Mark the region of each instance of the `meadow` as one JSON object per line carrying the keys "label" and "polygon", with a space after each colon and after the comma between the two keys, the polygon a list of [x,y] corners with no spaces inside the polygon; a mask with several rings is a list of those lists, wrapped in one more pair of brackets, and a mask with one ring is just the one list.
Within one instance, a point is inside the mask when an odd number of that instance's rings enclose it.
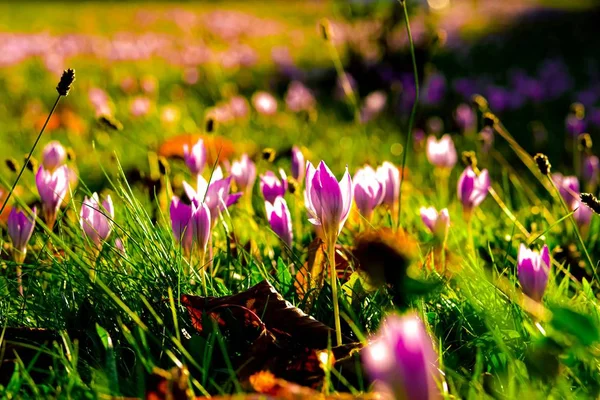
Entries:
{"label": "meadow", "polygon": [[598,45],[590,42],[600,12],[594,2],[538,1],[516,2],[430,0],[426,2],[164,2],[0,3],[0,233],[0,393],[2,398],[286,399],[597,398],[600,394],[600,303],[598,299],[600,248],[599,162],[595,142],[600,131],[600,85]]}

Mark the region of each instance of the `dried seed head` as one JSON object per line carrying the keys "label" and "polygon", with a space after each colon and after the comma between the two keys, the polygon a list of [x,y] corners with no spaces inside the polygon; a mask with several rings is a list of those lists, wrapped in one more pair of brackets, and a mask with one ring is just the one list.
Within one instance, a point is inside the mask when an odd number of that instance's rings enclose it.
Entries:
{"label": "dried seed head", "polygon": [[583,119],[585,116],[585,106],[581,103],[578,102],[571,104],[570,109],[571,113],[573,113],[577,119]]}
{"label": "dried seed head", "polygon": [[492,127],[492,128],[498,123],[498,119],[494,114],[490,112],[486,112],[483,116],[483,123],[484,127]]}
{"label": "dried seed head", "polygon": [[287,179],[289,193],[294,194],[298,189],[298,183],[293,177],[289,176]]}
{"label": "dried seed head", "polygon": [[462,154],[462,160],[465,166],[470,166],[475,170],[477,166],[477,160],[476,153],[473,151],[463,151]]}
{"label": "dried seed head", "polygon": [[534,160],[536,163],[540,172],[544,175],[549,175],[551,170],[551,165],[548,158],[545,154],[539,153],[538,153],[534,156]]}
{"label": "dried seed head", "polygon": [[158,166],[159,172],[161,176],[168,175],[170,171],[170,166],[168,160],[164,157],[159,155],[158,160]]}
{"label": "dried seed head", "polygon": [[275,149],[271,148],[265,148],[262,153],[262,158],[267,161],[269,162],[273,162],[275,158],[276,154],[276,153]]}
{"label": "dried seed head", "polygon": [[593,194],[589,193],[581,193],[580,196],[581,202],[587,206],[595,212],[595,213],[600,215],[600,200],[597,199]]}
{"label": "dried seed head", "polygon": [[216,127],[216,121],[212,115],[208,115],[205,120],[205,132],[208,133],[212,133],[215,131]]}
{"label": "dried seed head", "polygon": [[18,167],[17,162],[15,159],[11,158],[5,160],[5,163],[7,167],[11,172],[16,173],[19,168]]}
{"label": "dried seed head", "polygon": [[489,106],[487,100],[482,95],[476,94],[472,96],[471,100],[474,106],[478,108],[481,112],[485,112],[488,110]]}
{"label": "dried seed head", "polygon": [[29,171],[33,172],[37,172],[39,165],[38,161],[33,157],[32,156],[29,160],[29,162],[27,162],[27,156],[24,157],[24,162],[26,163],[26,167]]}
{"label": "dried seed head", "polygon": [[66,69],[63,73],[59,82],[56,88],[57,92],[62,96],[66,96],[68,95],[72,85],[75,80],[75,70],[71,69]]}
{"label": "dried seed head", "polygon": [[589,150],[592,148],[592,141],[591,136],[587,133],[581,133],[578,137],[579,149],[580,151]]}
{"label": "dried seed head", "polygon": [[66,149],[66,154],[67,160],[71,162],[75,160],[76,159],[76,155],[74,150],[70,147]]}
{"label": "dried seed head", "polygon": [[123,129],[123,127],[122,123],[113,117],[109,115],[101,115],[98,120],[99,123],[102,127],[107,128],[111,130],[119,131]]}
{"label": "dried seed head", "polygon": [[319,30],[323,40],[328,41],[332,38],[331,31],[331,25],[328,19],[322,19],[319,23]]}

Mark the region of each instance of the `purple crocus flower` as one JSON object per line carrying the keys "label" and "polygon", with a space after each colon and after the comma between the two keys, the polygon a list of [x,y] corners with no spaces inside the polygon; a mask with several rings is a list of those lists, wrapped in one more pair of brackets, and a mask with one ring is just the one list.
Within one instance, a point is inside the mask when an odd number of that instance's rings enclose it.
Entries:
{"label": "purple crocus flower", "polygon": [[600,170],[600,161],[598,157],[594,155],[585,155],[583,162],[583,167],[582,172],[583,178],[589,185],[593,185],[597,182]]}
{"label": "purple crocus flower", "polygon": [[191,148],[191,150],[187,144],[183,145],[185,165],[186,164],[193,176],[200,174],[203,170],[205,166],[207,157],[205,148],[203,140],[199,139]]}
{"label": "purple crocus flower", "polygon": [[478,177],[471,166],[468,166],[460,176],[457,187],[457,191],[458,199],[462,202],[464,211],[467,216],[470,216],[471,210],[482,203],[486,196],[491,185],[489,175],[486,169],[482,170]]}
{"label": "purple crocus flower", "polygon": [[297,146],[293,146],[291,151],[292,155],[291,166],[291,170],[292,176],[297,183],[301,184],[304,178],[305,172],[305,160],[304,156],[301,151]]}
{"label": "purple crocus flower", "polygon": [[191,203],[191,213],[190,220],[192,235],[192,241],[203,255],[206,251],[207,246],[211,233],[211,216],[209,208],[206,203],[201,203],[195,200]]}
{"label": "purple crocus flower", "polygon": [[38,210],[34,207],[30,216],[23,211],[19,210],[16,208],[12,208],[7,221],[8,234],[12,242],[13,249],[16,253],[14,255],[16,261],[20,261],[24,260],[26,252],[26,247],[32,235],[35,225],[35,215]]}
{"label": "purple crocus flower", "polygon": [[574,210],[573,214],[573,218],[574,218],[577,224],[580,229],[586,228],[590,224],[593,215],[593,211],[589,207],[582,203],[579,199],[576,199],[570,204],[571,210]]}
{"label": "purple crocus flower", "polygon": [[42,164],[45,169],[49,171],[53,171],[57,168],[65,163],[66,157],[66,151],[64,147],[57,141],[51,141],[44,147],[42,155]]}
{"label": "purple crocus flower", "polygon": [[392,392],[395,399],[408,399],[431,400],[441,398],[436,382],[439,376],[437,357],[430,338],[421,320],[414,313],[403,316],[391,315],[387,317],[375,338],[364,349],[362,353],[362,360],[368,375],[373,379],[381,382]]}
{"label": "purple crocus flower", "polygon": [[463,132],[467,132],[471,131],[475,128],[476,120],[476,116],[472,108],[467,104],[461,103],[457,108],[455,112],[455,119],[458,126]]}
{"label": "purple crocus flower", "polygon": [[66,195],[69,183],[69,169],[65,164],[52,171],[52,172],[41,166],[36,175],[36,184],[42,204],[42,212],[45,221],[49,228],[52,228],[56,219],[56,214]]}
{"label": "purple crocus flower", "polygon": [[101,247],[103,243],[109,236],[112,230],[112,221],[114,214],[113,204],[110,195],[100,205],[98,195],[99,194],[95,193],[89,198],[85,197],[80,212],[80,222],[83,232],[97,248]]}
{"label": "purple crocus flower", "polygon": [[567,204],[571,204],[575,200],[579,199],[580,187],[579,182],[576,176],[565,176],[560,173],[552,173],[552,179],[556,185],[558,189],[561,196]]}
{"label": "purple crocus flower", "polygon": [[208,206],[213,225],[215,225],[218,219],[218,215],[227,208],[238,200],[242,193],[238,193],[230,194],[231,176],[224,178],[219,167],[213,173],[210,183],[207,182],[202,175],[197,175],[197,185],[195,189],[185,181],[183,183],[184,189],[188,198],[192,201],[197,201],[200,203],[204,203]]}
{"label": "purple crocus flower", "polygon": [[288,183],[287,182],[287,177],[284,171],[280,169],[281,180],[271,171],[267,171],[265,174],[260,176],[260,188],[263,195],[266,201],[273,203],[277,197],[284,196],[287,190]]}
{"label": "purple crocus flower", "polygon": [[431,164],[437,167],[450,169],[457,163],[457,155],[453,140],[450,135],[446,134],[438,141],[434,136],[429,136],[427,140],[427,157]]}
{"label": "purple crocus flower", "polygon": [[347,168],[342,179],[338,182],[332,172],[322,160],[316,169],[310,162],[307,162],[306,174],[305,203],[309,217],[309,220],[312,224],[321,226],[327,239],[332,240],[331,238],[337,238],[350,212],[353,196],[353,190],[352,181]]}
{"label": "purple crocus flower", "polygon": [[292,246],[293,235],[292,230],[292,222],[288,206],[284,198],[282,197],[277,197],[273,203],[267,201],[265,202],[266,212],[266,216],[273,231],[285,242],[288,247]]}
{"label": "purple crocus flower", "polygon": [[183,249],[185,254],[190,254],[192,249],[193,237],[193,228],[190,222],[192,213],[192,209],[191,206],[184,203],[177,197],[173,196],[170,207],[170,216],[172,229],[174,236],[178,243],[180,243]]}
{"label": "purple crocus flower", "polygon": [[375,170],[368,165],[357,171],[353,178],[354,200],[359,212],[369,221],[375,208],[382,202],[385,194],[385,184],[380,180],[378,180]]}
{"label": "purple crocus flower", "polygon": [[445,236],[450,224],[450,218],[449,213],[447,208],[440,210],[439,213],[435,207],[432,206],[427,208],[422,206],[420,209],[420,215],[423,222],[429,229],[432,233],[438,237],[443,239]]}
{"label": "purple crocus flower", "polygon": [[273,115],[277,112],[277,101],[274,96],[267,92],[261,91],[255,93],[252,97],[251,101],[253,106],[258,113],[264,115],[268,116]]}
{"label": "purple crocus flower", "polygon": [[550,265],[550,257],[548,248],[545,244],[540,253],[530,250],[522,243],[519,248],[517,265],[518,267],[518,278],[524,293],[529,297],[537,302],[541,302],[548,280]]}
{"label": "purple crocus flower", "polygon": [[381,182],[384,189],[384,194],[382,202],[392,210],[396,208],[399,196],[400,184],[401,177],[398,168],[386,160],[382,165],[378,167],[376,172],[378,180]]}
{"label": "purple crocus flower", "polygon": [[252,188],[256,179],[256,166],[248,156],[247,154],[244,154],[239,161],[234,161],[231,166],[230,173],[233,179],[236,184],[238,189],[245,193],[252,193]]}

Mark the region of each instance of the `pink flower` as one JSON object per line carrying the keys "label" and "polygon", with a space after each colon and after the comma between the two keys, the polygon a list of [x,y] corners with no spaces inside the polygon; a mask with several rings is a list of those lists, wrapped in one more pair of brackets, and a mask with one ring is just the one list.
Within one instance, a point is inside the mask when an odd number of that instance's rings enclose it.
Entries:
{"label": "pink flower", "polygon": [[386,161],[382,165],[378,167],[376,172],[378,180],[381,182],[385,190],[382,202],[393,210],[397,204],[399,195],[400,183],[401,178],[398,168],[391,163]]}
{"label": "pink flower", "polygon": [[85,197],[80,213],[80,222],[82,229],[85,234],[97,248],[101,247],[104,241],[106,241],[112,230],[112,219],[114,219],[114,212],[112,200],[109,194],[104,202],[100,205],[97,193],[95,193],[89,198]]}
{"label": "pink flower", "polygon": [[450,224],[450,220],[449,213],[447,208],[441,209],[439,214],[435,207],[420,207],[420,215],[423,222],[434,235],[439,238],[443,239],[445,236]]}
{"label": "pink flower", "polygon": [[148,114],[150,110],[151,103],[149,98],[139,96],[134,98],[130,106],[130,110],[131,114],[135,117],[139,117],[144,116]]}
{"label": "pink flower", "polygon": [[42,204],[42,211],[45,221],[49,228],[52,228],[56,219],[56,215],[66,195],[69,184],[69,169],[65,164],[52,171],[50,171],[41,166],[36,175],[36,184]]}
{"label": "pink flower", "polygon": [[244,154],[239,161],[234,161],[231,166],[230,173],[237,186],[237,188],[245,193],[249,193],[251,194],[254,183],[256,179],[256,166],[248,156],[247,154]]}
{"label": "pink flower", "polygon": [[20,254],[19,256],[23,258],[26,252],[26,247],[32,235],[35,225],[35,215],[38,210],[34,207],[32,210],[32,216],[16,208],[12,208],[7,221],[8,230],[8,234],[12,242],[13,249],[17,250]]}
{"label": "pink flower", "polygon": [[266,201],[273,203],[277,197],[283,197],[287,190],[287,177],[284,171],[281,168],[280,171],[281,180],[271,171],[267,171],[265,174],[260,176],[260,188],[263,195]]}
{"label": "pink flower", "polygon": [[461,175],[458,182],[457,189],[458,199],[463,203],[463,208],[468,215],[474,207],[479,206],[486,196],[491,185],[489,175],[486,169],[482,170],[478,177],[470,166],[468,166]]}
{"label": "pink flower", "polygon": [[454,144],[450,135],[446,134],[438,141],[436,140],[434,136],[429,136],[427,140],[427,157],[431,164],[437,167],[444,168],[451,168],[457,163],[457,153]]}
{"label": "pink flower", "polygon": [[184,152],[184,160],[186,165],[189,169],[192,175],[196,175],[200,174],[203,170],[205,166],[207,156],[206,155],[206,149],[203,140],[199,139],[190,149],[188,145],[184,144],[183,148]]}
{"label": "pink flower", "polygon": [[64,147],[57,141],[51,141],[44,147],[43,151],[42,160],[42,164],[44,168],[50,171],[53,171],[57,168],[65,163],[66,159],[66,151]]}
{"label": "pink flower", "polygon": [[267,218],[272,229],[289,247],[291,247],[293,238],[291,216],[286,202],[283,197],[277,197],[273,203],[266,201],[265,204]]}
{"label": "pink flower", "polygon": [[545,244],[540,253],[529,249],[522,243],[519,248],[517,265],[518,267],[518,277],[524,293],[529,297],[536,301],[541,302],[547,285],[550,266],[550,257],[548,248]]}
{"label": "pink flower", "polygon": [[369,221],[374,210],[383,200],[385,193],[385,186],[377,177],[375,170],[371,166],[366,166],[363,168],[358,170],[353,179],[354,201],[360,213]]}
{"label": "pink flower", "polygon": [[304,178],[305,172],[305,165],[306,165],[304,156],[301,151],[297,146],[292,146],[292,152],[291,169],[292,177],[301,185]]}
{"label": "pink flower", "polygon": [[274,96],[267,92],[260,91],[255,93],[252,97],[252,102],[253,106],[259,114],[266,115],[274,115],[277,111],[277,101]]}

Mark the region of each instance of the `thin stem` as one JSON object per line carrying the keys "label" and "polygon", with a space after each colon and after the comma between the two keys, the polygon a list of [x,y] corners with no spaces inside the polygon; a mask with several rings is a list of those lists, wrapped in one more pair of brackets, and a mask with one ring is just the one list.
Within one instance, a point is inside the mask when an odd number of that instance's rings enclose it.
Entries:
{"label": "thin stem", "polygon": [[402,187],[405,174],[404,175],[407,159],[408,151],[412,137],[412,131],[417,108],[419,100],[419,90],[418,73],[415,53],[414,44],[410,27],[409,19],[406,5],[404,0],[398,0],[402,8],[403,8],[405,24],[409,41],[415,84],[415,98],[409,119],[408,131],[404,148],[402,164],[401,177],[399,189],[398,223],[397,228],[401,227],[402,219],[401,213],[402,209]]}
{"label": "thin stem", "polygon": [[59,94],[51,110],[32,147],[26,159],[26,160],[19,173],[0,209],[0,216],[5,208],[23,173],[25,169],[29,163],[33,153],[46,127],[62,96]]}
{"label": "thin stem", "polygon": [[200,272],[204,294],[207,298],[208,294],[207,287],[205,261],[206,251],[204,250],[200,250],[200,262],[201,270]]}
{"label": "thin stem", "polygon": [[548,175],[547,178],[554,189],[556,194],[558,197],[565,212],[568,214],[570,213],[570,220],[572,224],[576,236],[589,264],[592,269],[593,274],[595,279],[597,283],[600,283],[600,280],[597,274],[596,267],[592,261],[592,260],[583,241],[583,239],[579,231],[577,224],[573,215],[569,210],[563,198],[560,194],[559,190],[555,183]]}
{"label": "thin stem", "polygon": [[13,257],[17,265],[16,266],[16,274],[18,286],[19,294],[23,297],[24,293],[22,282],[22,265],[25,259],[26,253],[13,248]]}
{"label": "thin stem", "polygon": [[328,254],[330,269],[330,282],[332,291],[334,314],[336,337],[336,342],[338,346],[342,345],[341,325],[340,318],[338,297],[337,290],[338,281],[337,276],[335,260],[335,247],[336,239],[335,235],[330,235],[333,237],[329,238],[328,249]]}

